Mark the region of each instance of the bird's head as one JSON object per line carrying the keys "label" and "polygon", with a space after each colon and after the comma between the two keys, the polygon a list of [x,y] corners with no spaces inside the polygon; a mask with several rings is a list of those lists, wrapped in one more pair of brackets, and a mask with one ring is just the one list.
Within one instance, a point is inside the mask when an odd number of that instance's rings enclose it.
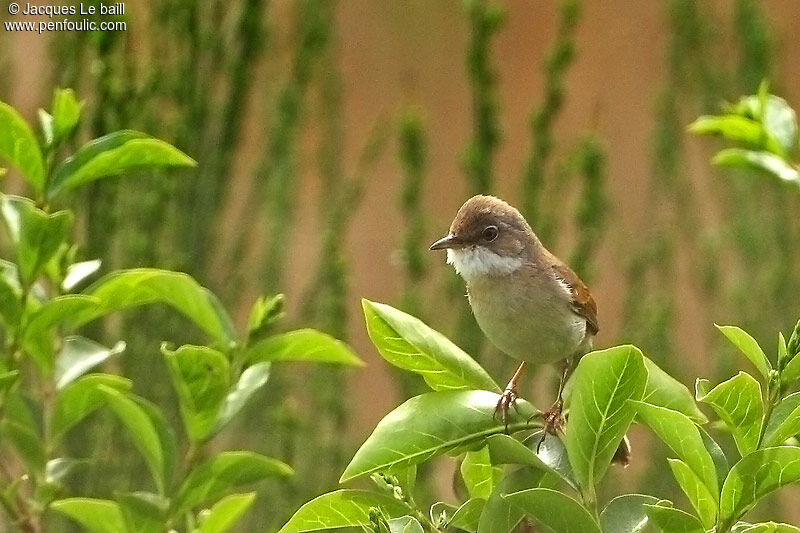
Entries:
{"label": "bird's head", "polygon": [[484,277],[501,276],[510,274],[532,259],[538,241],[527,222],[518,210],[498,198],[491,196],[478,195],[467,200],[459,210],[450,228],[449,234],[430,245],[431,250],[447,249],[447,260],[466,281],[472,281]]}

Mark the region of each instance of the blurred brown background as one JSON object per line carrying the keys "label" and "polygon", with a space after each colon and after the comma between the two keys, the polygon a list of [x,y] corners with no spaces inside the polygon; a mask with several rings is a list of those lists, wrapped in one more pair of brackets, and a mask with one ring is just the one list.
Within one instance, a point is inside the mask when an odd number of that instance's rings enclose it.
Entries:
{"label": "blurred brown background", "polygon": [[[778,330],[789,331],[798,316],[798,195],[761,179],[714,170],[708,162],[716,143],[689,135],[684,128],[701,113],[717,111],[723,100],[754,92],[762,76],[795,107],[800,101],[800,43],[800,4],[794,1],[583,1],[574,32],[558,35],[565,16],[559,1],[500,1],[503,17],[499,31],[486,42],[500,140],[492,151],[490,192],[521,206],[522,180],[533,150],[530,115],[546,101],[548,58],[558,42],[571,41],[575,55],[561,77],[563,105],[554,110],[550,136],[554,150],[542,159],[545,183],[539,209],[559,225],[548,243],[556,254],[569,259],[584,226],[574,215],[584,191],[575,177],[561,188],[556,184],[567,172],[577,145],[590,136],[604,153],[602,230],[585,268],[600,311],[599,347],[634,341],[691,387],[696,376],[725,380],[741,362],[720,341],[712,323],[739,324],[751,330],[771,354]],[[382,2],[353,0],[325,3],[330,33],[322,59],[312,67],[297,123],[291,128],[292,164],[291,224],[276,223],[258,181],[270,168],[269,145],[280,130],[279,98],[295,72],[305,3],[281,0],[254,10],[263,25],[258,53],[248,61],[236,141],[216,178],[220,190],[211,199],[219,214],[204,220],[211,238],[197,240],[205,248],[203,265],[177,262],[225,299],[242,323],[254,298],[266,290],[281,290],[288,296],[289,324],[326,323],[302,308],[325,257],[320,256],[329,219],[323,206],[339,197],[321,177],[320,152],[327,138],[337,141],[333,158],[345,179],[357,172],[369,138],[384,137],[375,159],[364,166],[362,196],[346,208],[346,223],[333,227],[346,264],[345,335],[369,366],[347,376],[348,391],[333,392],[333,401],[347,402],[347,429],[338,439],[345,459],[389,410],[414,389],[380,360],[364,332],[359,301],[362,297],[399,305],[409,277],[402,244],[408,221],[399,202],[407,180],[396,130],[407,109],[421,119],[426,145],[423,184],[418,188],[425,228],[418,242],[427,265],[419,284],[424,319],[464,346],[456,317],[462,310],[442,254],[426,251],[426,245],[445,233],[456,210],[476,189],[465,176],[463,153],[475,130],[473,99],[477,89],[465,60],[476,33],[463,2],[414,0]],[[132,126],[174,141],[208,169],[226,121],[215,114],[234,82],[225,82],[229,59],[237,57],[238,17],[246,3],[169,4],[126,1],[128,31],[98,45],[82,35],[3,33],[3,99],[18,107],[30,119],[48,101],[54,84],[74,85],[90,109],[106,105],[109,115],[86,124],[86,128]],[[158,253],[115,252],[109,261],[127,264],[176,257],[178,246],[161,231],[145,238],[157,241]],[[276,234],[285,235],[284,279],[276,286],[264,281],[262,265]],[[117,219],[149,216],[136,201],[97,190]],[[508,365],[484,345],[479,352],[501,382]],[[304,393],[284,390],[270,405],[304,404]],[[147,81],[160,76],[178,79],[170,92],[158,93]],[[331,104],[324,87],[335,78],[338,119],[328,122]],[[193,102],[208,111],[209,120],[195,127],[189,113]],[[180,189],[164,193],[162,208],[172,214]],[[626,474],[629,487],[649,468],[642,464]],[[308,370],[292,367],[283,376],[290,383]],[[184,27],[180,14],[192,8],[198,19]],[[108,237],[113,244],[127,235],[121,231]],[[152,182],[122,185],[128,192]]]}

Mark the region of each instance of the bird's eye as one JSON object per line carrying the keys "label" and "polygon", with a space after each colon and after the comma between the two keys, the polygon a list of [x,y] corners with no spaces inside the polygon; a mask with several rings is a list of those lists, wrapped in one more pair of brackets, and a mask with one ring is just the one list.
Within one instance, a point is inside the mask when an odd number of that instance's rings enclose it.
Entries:
{"label": "bird's eye", "polygon": [[483,239],[488,242],[496,239],[499,232],[497,226],[491,225],[485,228],[482,233]]}

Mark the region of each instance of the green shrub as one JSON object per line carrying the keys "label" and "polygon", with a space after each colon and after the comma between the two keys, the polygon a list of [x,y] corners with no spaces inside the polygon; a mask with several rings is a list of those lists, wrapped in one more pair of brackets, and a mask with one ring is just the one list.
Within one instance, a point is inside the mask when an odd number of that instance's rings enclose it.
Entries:
{"label": "green shrub", "polygon": [[[272,363],[307,361],[354,365],[362,364],[346,345],[319,331],[303,329],[275,335],[275,321],[282,316],[282,296],[257,299],[244,331],[238,331],[215,295],[184,273],[148,268],[112,271],[89,283],[102,268],[99,260],[79,260],[79,247],[70,240],[76,214],[60,207],[69,199],[69,193],[87,183],[138,170],[181,168],[196,165],[190,157],[163,141],[135,131],[117,131],[91,141],[66,158],[60,158],[64,143],[74,136],[83,108],[71,90],[56,90],[51,112],[40,111],[42,143],[14,109],[0,102],[0,157],[18,170],[32,191],[32,198],[0,194],[0,217],[6,231],[13,261],[0,260],[0,330],[4,347],[0,355],[0,445],[2,449],[0,502],[11,524],[23,531],[42,531],[53,512],[69,517],[91,532],[227,531],[253,502],[255,492],[239,492],[246,486],[268,478],[286,478],[293,470],[281,461],[245,450],[213,451],[208,444],[268,381]],[[132,392],[135,383],[122,376],[97,370],[124,353],[124,341],[109,348],[81,335],[81,326],[118,311],[149,304],[165,304],[189,320],[206,339],[206,345],[162,346],[161,352],[177,397],[182,425],[180,435],[168,422],[163,408]],[[97,420],[89,416],[99,410],[111,412],[148,468],[151,483],[144,487],[118,487],[107,499],[79,497],[69,492],[69,478],[78,470],[92,468],[91,443],[85,443],[86,458],[65,456],[64,438],[77,426]]]}

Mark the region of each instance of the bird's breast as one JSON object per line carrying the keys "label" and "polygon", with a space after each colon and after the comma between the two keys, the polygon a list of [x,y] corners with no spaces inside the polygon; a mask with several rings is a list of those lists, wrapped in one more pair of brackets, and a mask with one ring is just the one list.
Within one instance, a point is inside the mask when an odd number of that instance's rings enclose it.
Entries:
{"label": "bird's breast", "polygon": [[533,275],[528,271],[524,270],[516,274],[475,280],[468,283],[469,300],[477,322],[489,340],[503,352],[518,359],[539,363],[550,363],[575,355],[583,349],[590,339],[587,339],[586,320],[572,310],[568,289],[552,277]]}

